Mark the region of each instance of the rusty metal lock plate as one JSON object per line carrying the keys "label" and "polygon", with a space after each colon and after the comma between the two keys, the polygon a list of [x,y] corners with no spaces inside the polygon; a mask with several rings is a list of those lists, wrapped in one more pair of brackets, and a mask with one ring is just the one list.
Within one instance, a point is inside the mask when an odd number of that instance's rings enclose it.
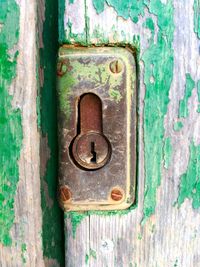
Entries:
{"label": "rusty metal lock plate", "polygon": [[92,47],[88,48],[80,47],[72,47],[62,46],[59,51],[57,70],[58,112],[59,160],[59,200],[60,204],[65,211],[74,210],[107,210],[126,209],[134,202],[135,196],[136,158],[136,68],[134,56],[129,49],[118,47]]}

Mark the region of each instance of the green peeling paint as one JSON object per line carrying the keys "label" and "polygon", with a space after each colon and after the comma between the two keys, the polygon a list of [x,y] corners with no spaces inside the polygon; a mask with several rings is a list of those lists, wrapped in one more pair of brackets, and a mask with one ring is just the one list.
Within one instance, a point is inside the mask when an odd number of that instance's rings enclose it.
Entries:
{"label": "green peeling paint", "polygon": [[[149,48],[143,53],[142,58],[145,66],[144,75],[144,82],[146,86],[146,90],[144,104],[144,127],[145,161],[145,175],[146,179],[145,184],[144,207],[144,215],[143,222],[152,214],[154,213],[156,204],[156,188],[160,185],[161,179],[162,156],[163,154],[162,148],[164,143],[168,151],[165,163],[167,167],[169,163],[171,150],[169,140],[165,141],[164,134],[164,117],[167,111],[167,107],[169,102],[169,97],[168,97],[173,75],[173,66],[174,62],[173,55],[173,45],[172,47],[174,30],[173,13],[173,5],[171,0],[164,4],[160,1],[151,1],[148,5],[149,11],[157,17],[158,28],[159,30],[157,36],[157,43],[154,43],[153,38],[150,42]],[[152,74],[155,79],[152,84],[151,79]],[[152,32],[153,30],[153,26],[151,26]]]}
{"label": "green peeling paint", "polygon": [[196,33],[198,38],[200,39],[200,0],[194,0],[194,6],[193,4],[194,14],[194,32]]}
{"label": "green peeling paint", "polygon": [[[101,40],[98,44],[98,42],[96,43],[97,47],[99,45],[101,45],[101,41],[102,41],[102,39],[104,44],[108,44],[109,42],[108,36],[107,38],[105,31],[104,33],[102,26],[101,28],[100,25],[96,25],[95,27],[92,35],[91,38],[94,37],[98,40]],[[90,42],[90,37],[88,40],[88,44],[92,44]]]}
{"label": "green peeling paint", "polygon": [[171,161],[172,151],[171,139],[169,137],[165,139],[164,146],[164,166],[167,170],[168,169]]}
{"label": "green peeling paint", "polygon": [[2,25],[0,33],[0,130],[0,146],[1,150],[0,155],[0,242],[5,246],[10,246],[12,242],[10,235],[10,230],[13,225],[15,216],[14,211],[14,200],[18,182],[19,180],[19,173],[18,162],[20,155],[20,151],[22,143],[22,136],[21,113],[19,109],[13,108],[11,104],[12,100],[12,97],[9,93],[9,88],[16,75],[17,56],[19,52],[16,52],[12,57],[9,52],[10,49],[14,48],[18,41],[19,29],[19,7],[14,0],[9,0],[1,2],[0,21],[0,25]]}
{"label": "green peeling paint", "polygon": [[175,130],[173,131],[177,131],[176,132],[181,130],[183,127],[183,123],[181,121],[177,121],[179,122],[174,123],[173,129]]}
{"label": "green peeling paint", "polygon": [[189,73],[187,73],[186,76],[185,93],[184,97],[181,101],[180,99],[179,106],[179,118],[184,118],[188,117],[189,113],[188,108],[188,101],[192,94],[192,90],[194,89],[195,85],[195,83],[191,77]]}
{"label": "green peeling paint", "polygon": [[[67,29],[66,33],[67,35],[67,39],[65,41],[66,44],[76,43],[77,39],[78,40],[80,41],[78,43],[81,45],[86,45],[87,41],[86,43],[87,36],[86,38],[86,34],[85,30],[82,34],[76,34],[72,32],[72,24],[70,20],[68,20],[67,25]],[[63,28],[62,35],[60,36],[65,35],[65,31]],[[62,38],[60,41],[61,44],[62,40]],[[74,42],[70,41],[73,40],[74,40]],[[63,38],[65,38],[64,36]]]}
{"label": "green peeling paint", "polygon": [[75,212],[71,211],[72,212],[65,213],[65,219],[66,219],[70,218],[72,225],[72,230],[73,238],[75,238],[76,232],[78,226],[84,218],[88,215],[87,212],[82,212],[84,213],[79,212]]}
{"label": "green peeling paint", "polygon": [[94,1],[93,2],[94,7],[96,10],[97,14],[99,14],[104,11],[104,6],[105,0],[96,0]]}
{"label": "green peeling paint", "polygon": [[[41,194],[42,201],[43,221],[42,233],[43,241],[43,253],[46,259],[55,259],[61,266],[64,266],[64,223],[63,213],[60,208],[57,201],[57,187],[58,183],[57,178],[57,171],[58,167],[57,156],[57,118],[56,95],[56,66],[58,46],[57,42],[58,38],[57,19],[58,19],[57,8],[57,1],[51,0],[45,0],[45,19],[43,31],[43,41],[45,49],[41,49],[40,53],[41,63],[41,67],[44,71],[44,84],[41,90],[41,124],[43,136],[48,138],[48,145],[50,152],[50,157],[47,163],[45,175],[42,178],[41,187],[42,185]],[[49,194],[47,199],[44,194]],[[49,205],[48,198],[52,201]],[[45,184],[47,184],[47,188],[46,190]]]}
{"label": "green peeling paint", "polygon": [[89,255],[87,253],[85,256],[85,264],[88,265],[89,261]]}
{"label": "green peeling paint", "polygon": [[150,40],[152,43],[154,36],[154,32],[155,28],[154,23],[152,19],[153,18],[147,18],[145,22],[143,23],[143,27],[149,29],[151,32],[151,36]]}
{"label": "green peeling paint", "polygon": [[199,104],[198,105],[197,112],[200,113],[200,80],[198,80],[197,84],[197,88],[198,100]]}
{"label": "green peeling paint", "polygon": [[145,26],[147,29],[148,27],[151,31],[153,35],[154,32],[154,28],[155,30],[153,19],[151,18],[147,18],[144,24],[142,25]]}
{"label": "green peeling paint", "polygon": [[200,104],[198,104],[197,111],[197,113],[200,113]]}
{"label": "green peeling paint", "polygon": [[96,10],[97,14],[101,13],[104,9],[104,3],[105,3],[110,6],[111,6],[116,10],[117,14],[125,19],[131,18],[131,20],[135,23],[137,23],[140,15],[144,15],[145,2],[147,1],[143,0],[140,1],[136,0],[128,0],[122,1],[124,0],[119,1],[113,0],[100,0],[102,1],[97,0],[93,0],[93,4]]}
{"label": "green peeling paint", "polygon": [[200,103],[200,80],[198,80],[197,84],[197,88],[198,100]]}
{"label": "green peeling paint", "polygon": [[25,256],[27,249],[27,247],[25,243],[24,242],[21,246],[21,257],[24,264],[26,263],[26,254]]}
{"label": "green peeling paint", "polygon": [[199,177],[200,171],[200,145],[196,146],[195,146],[194,142],[191,142],[190,147],[190,156],[188,166],[186,172],[181,176],[181,180],[179,194],[178,199],[177,201],[179,206],[183,203],[186,198],[191,199],[192,201],[192,205],[195,209],[200,207],[200,175]]}
{"label": "green peeling paint", "polygon": [[[136,56],[139,62],[140,45],[140,36],[138,35],[134,35],[132,39],[132,47],[135,48],[136,52],[137,52]],[[137,62],[136,63],[137,65]],[[138,67],[139,69],[139,66]]]}
{"label": "green peeling paint", "polygon": [[90,250],[88,254],[86,254],[85,259],[85,264],[88,265],[89,263],[89,261],[91,257],[95,259],[97,258],[96,251],[91,249]]}

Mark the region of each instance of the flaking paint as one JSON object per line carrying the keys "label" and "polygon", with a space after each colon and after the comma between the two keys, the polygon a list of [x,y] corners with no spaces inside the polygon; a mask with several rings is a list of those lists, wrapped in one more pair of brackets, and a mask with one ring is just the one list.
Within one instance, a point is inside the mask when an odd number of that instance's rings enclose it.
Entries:
{"label": "flaking paint", "polygon": [[197,85],[197,90],[198,98],[198,102],[200,102],[200,80],[198,80]]}
{"label": "flaking paint", "polygon": [[199,177],[200,171],[200,145],[194,145],[196,144],[192,141],[190,145],[190,156],[189,161],[186,172],[182,175],[181,176],[180,181],[181,179],[179,194],[177,202],[179,207],[182,204],[186,198],[191,199],[193,208],[196,209],[200,207],[200,175]]}
{"label": "flaking paint", "polygon": [[190,74],[188,73],[187,72],[186,76],[185,93],[183,99],[180,100],[179,105],[179,118],[184,118],[188,117],[189,113],[188,106],[188,101],[191,96],[192,96],[192,92],[195,86],[195,83],[192,78]]}
{"label": "flaking paint", "polygon": [[[165,142],[164,133],[164,117],[167,112],[167,108],[169,101],[169,92],[173,75],[174,57],[172,43],[173,43],[174,25],[173,16],[174,10],[173,5],[171,0],[164,4],[160,1],[151,1],[148,6],[149,12],[157,16],[158,31],[156,44],[152,38],[148,49],[147,49],[142,56],[145,66],[144,75],[144,82],[146,86],[144,109],[144,117],[143,121],[144,125],[144,138],[145,160],[145,183],[144,206],[143,212],[144,216],[143,221],[144,221],[155,212],[156,200],[156,191],[160,184],[161,180],[161,172],[163,159],[162,148]],[[150,77],[152,76],[152,72],[155,78],[154,83],[151,83]]]}
{"label": "flaking paint", "polygon": [[172,148],[171,139],[168,137],[167,137],[164,142],[164,148],[163,146],[164,154],[164,166],[167,170],[169,168],[171,161],[172,152]]}
{"label": "flaking paint", "polygon": [[[130,17],[133,22],[136,23],[138,22],[139,16],[143,16],[144,14],[145,2],[147,1],[143,0],[142,1],[132,0],[119,1],[111,0],[104,0],[104,4],[105,3],[109,6],[111,6],[116,10],[117,14],[125,19],[127,19]],[[100,11],[97,6],[98,0],[93,0],[94,7],[96,8],[98,14]],[[102,6],[101,7],[102,9]]]}
{"label": "flaking paint", "polygon": [[97,258],[96,251],[90,248],[89,253],[88,252],[85,256],[85,264],[88,265],[89,263],[90,258],[93,257],[91,258],[96,259]]}
{"label": "flaking paint", "polygon": [[176,122],[175,122],[173,126],[174,131],[178,132],[179,131],[183,128],[183,123],[180,121]]}
{"label": "flaking paint", "polygon": [[80,44],[84,46],[85,44],[86,46],[86,35],[85,31],[81,34],[76,34],[72,32],[72,24],[70,20],[68,20],[67,25],[68,30],[67,31],[67,38],[65,42],[67,44],[71,44],[71,41],[68,40],[74,40],[74,44],[75,43],[77,42],[75,40],[79,39],[80,40],[79,43]]}
{"label": "flaking paint", "polygon": [[0,242],[5,246],[10,246],[12,242],[10,234],[11,227],[13,226],[15,214],[14,211],[14,201],[19,179],[19,173],[18,162],[20,155],[20,151],[22,144],[22,132],[21,113],[19,109],[11,107],[12,97],[9,93],[9,88],[16,75],[16,70],[18,51],[13,55],[10,54],[10,49],[14,48],[18,41],[19,31],[19,17],[20,13],[18,4],[13,0],[1,2],[0,23],[2,26],[0,33],[0,130],[0,151],[1,149],[0,158]]}
{"label": "flaking paint", "polygon": [[27,260],[26,261],[27,254],[26,256],[27,248],[27,247],[25,243],[24,242],[21,246],[21,256],[23,264],[25,265]]}
{"label": "flaking paint", "polygon": [[198,101],[199,102],[198,105],[197,112],[200,113],[200,80],[198,80],[197,83],[197,87]]}
{"label": "flaking paint", "polygon": [[194,14],[194,32],[196,33],[198,38],[200,39],[200,0],[194,0],[194,6],[193,4]]}

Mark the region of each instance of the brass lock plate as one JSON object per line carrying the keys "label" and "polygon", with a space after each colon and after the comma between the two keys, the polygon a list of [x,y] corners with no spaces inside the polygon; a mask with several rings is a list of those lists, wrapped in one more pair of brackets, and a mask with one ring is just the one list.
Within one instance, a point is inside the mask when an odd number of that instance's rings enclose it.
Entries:
{"label": "brass lock plate", "polygon": [[134,202],[135,196],[136,164],[136,66],[134,57],[132,53],[129,49],[118,47],[72,47],[64,46],[59,49],[59,54],[57,68],[58,114],[59,170],[59,200],[60,204],[65,211],[74,210],[107,210],[126,209]]}

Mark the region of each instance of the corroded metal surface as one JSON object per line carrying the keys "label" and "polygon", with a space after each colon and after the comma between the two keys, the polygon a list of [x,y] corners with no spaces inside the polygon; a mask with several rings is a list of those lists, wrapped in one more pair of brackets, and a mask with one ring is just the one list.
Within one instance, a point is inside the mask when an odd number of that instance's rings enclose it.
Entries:
{"label": "corroded metal surface", "polygon": [[[66,210],[95,210],[99,209],[104,210],[123,209],[129,207],[133,202],[135,198],[136,135],[136,76],[135,61],[132,53],[124,48],[77,48],[63,47],[59,49],[58,70],[58,84],[57,88],[59,101],[58,106],[59,142],[59,188],[65,186],[70,192],[70,198],[60,201],[62,207]],[[87,170],[87,165],[105,161],[98,169]],[[99,97],[100,101],[95,103],[91,100],[93,95]],[[81,105],[81,99],[86,93],[88,98],[84,100],[87,103]],[[96,154],[93,161],[94,149]],[[85,162],[80,164],[80,159]]]}

